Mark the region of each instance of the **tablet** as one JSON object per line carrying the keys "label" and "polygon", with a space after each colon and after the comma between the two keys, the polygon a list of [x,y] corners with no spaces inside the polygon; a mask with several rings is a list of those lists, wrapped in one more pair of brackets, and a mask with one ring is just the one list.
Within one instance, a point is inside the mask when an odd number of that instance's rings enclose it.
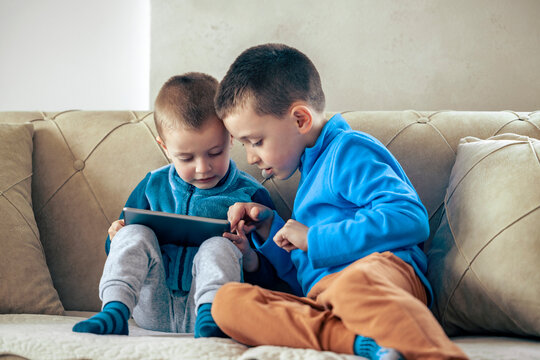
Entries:
{"label": "tablet", "polygon": [[222,236],[223,232],[230,232],[230,223],[226,220],[194,216],[147,210],[126,207],[123,209],[125,225],[138,224],[147,226],[153,230],[157,238],[160,245],[169,244],[174,244],[182,246],[199,246],[206,240],[214,236]]}

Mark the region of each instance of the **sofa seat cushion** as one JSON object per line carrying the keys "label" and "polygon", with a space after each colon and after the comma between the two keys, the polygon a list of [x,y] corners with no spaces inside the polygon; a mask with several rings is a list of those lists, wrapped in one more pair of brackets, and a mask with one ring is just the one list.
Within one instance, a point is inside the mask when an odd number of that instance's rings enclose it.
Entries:
{"label": "sofa seat cushion", "polygon": [[53,285],[51,277],[46,261],[32,207],[31,189],[32,173],[33,130],[32,123],[26,124],[0,124],[0,162],[1,166],[0,177],[0,313],[26,313],[49,314],[63,314],[63,309],[58,294]]}
{"label": "sofa seat cushion", "polygon": [[452,170],[445,200],[445,212],[441,224],[427,249],[429,260],[428,277],[433,286],[436,299],[435,314],[449,335],[464,333],[490,333],[540,336],[540,270],[539,265],[540,243],[540,140],[512,134],[504,134],[484,140],[471,137],[463,138],[458,147],[456,160]]}

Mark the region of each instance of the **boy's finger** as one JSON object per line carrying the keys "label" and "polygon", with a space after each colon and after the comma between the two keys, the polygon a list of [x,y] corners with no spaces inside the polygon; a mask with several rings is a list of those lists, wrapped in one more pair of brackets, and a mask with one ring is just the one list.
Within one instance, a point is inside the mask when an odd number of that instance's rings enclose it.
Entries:
{"label": "boy's finger", "polygon": [[267,208],[255,207],[250,211],[251,218],[254,220],[258,221],[262,221],[266,219],[271,216],[272,212],[271,210]]}
{"label": "boy's finger", "polygon": [[224,237],[233,242],[233,243],[237,242],[241,240],[241,237],[235,234],[229,233],[224,233],[223,236]]}
{"label": "boy's finger", "polygon": [[256,227],[255,225],[244,225],[243,230],[245,234],[251,233]]}
{"label": "boy's finger", "polygon": [[238,222],[243,218],[246,213],[246,211],[243,203],[236,203],[230,207],[228,211],[228,221],[230,222],[231,226],[231,232],[237,231],[236,230],[238,226]]}
{"label": "boy's finger", "polygon": [[232,241],[237,237],[237,235],[232,233],[226,232],[225,232],[221,235],[224,237]]}
{"label": "boy's finger", "polygon": [[288,244],[282,247],[285,250],[289,252],[293,250],[297,249],[297,247],[290,243],[288,243]]}
{"label": "boy's finger", "polygon": [[228,220],[230,224],[231,232],[233,232],[237,230],[238,222],[240,221],[241,217],[240,217],[235,213],[234,212],[228,215]]}
{"label": "boy's finger", "polygon": [[245,224],[245,220],[240,220],[238,223],[238,225],[236,231],[238,235],[246,237],[245,236],[245,229],[244,231]]}
{"label": "boy's finger", "polygon": [[280,247],[289,252],[297,248],[296,246],[287,239],[281,231],[276,234],[276,235],[273,240]]}
{"label": "boy's finger", "polygon": [[273,240],[279,247],[283,247],[285,244],[285,242],[289,242],[283,237],[282,232],[282,230],[281,230],[277,232],[273,239]]}

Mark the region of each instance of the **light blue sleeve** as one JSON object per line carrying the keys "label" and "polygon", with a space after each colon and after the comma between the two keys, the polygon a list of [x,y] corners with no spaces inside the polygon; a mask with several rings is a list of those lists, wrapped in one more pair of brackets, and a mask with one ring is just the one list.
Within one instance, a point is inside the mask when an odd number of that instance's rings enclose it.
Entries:
{"label": "light blue sleeve", "polygon": [[[145,177],[136,187],[131,193],[124,207],[129,207],[141,209],[150,209],[150,205],[145,195],[147,185],[151,175],[150,171]],[[105,250],[107,255],[109,254],[111,241],[108,235],[105,244]],[[124,217],[123,210],[118,219],[123,219]]]}
{"label": "light blue sleeve", "polygon": [[337,266],[349,263],[374,252],[393,251],[409,248],[426,240],[429,234],[429,226],[427,213],[415,190],[395,158],[384,146],[373,139],[352,136],[343,141],[332,156],[333,161],[329,164],[327,185],[331,198],[337,202],[336,206],[344,208],[343,214],[347,214],[340,221],[324,224],[311,226],[308,232],[308,255],[315,268]]}

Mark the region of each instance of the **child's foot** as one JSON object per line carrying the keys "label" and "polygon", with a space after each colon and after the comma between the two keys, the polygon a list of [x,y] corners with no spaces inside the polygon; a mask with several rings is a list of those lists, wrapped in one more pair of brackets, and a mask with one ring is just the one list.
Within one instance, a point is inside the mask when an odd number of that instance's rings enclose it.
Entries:
{"label": "child's foot", "polygon": [[371,360],[404,360],[404,358],[399,352],[394,349],[386,348],[379,346],[374,340],[370,338],[364,337],[358,335],[355,339],[354,344],[354,351],[355,355],[362,356],[367,358]]}
{"label": "child's foot", "polygon": [[194,336],[195,338],[206,337],[229,337],[225,334],[224,334],[215,322],[211,314],[211,303],[206,303],[199,306],[195,324],[195,331]]}
{"label": "child's foot", "polygon": [[101,312],[86,320],[78,323],[74,325],[73,330],[75,332],[101,334],[105,334],[128,335],[128,328],[129,310],[126,305],[118,301],[114,301],[106,304]]}

